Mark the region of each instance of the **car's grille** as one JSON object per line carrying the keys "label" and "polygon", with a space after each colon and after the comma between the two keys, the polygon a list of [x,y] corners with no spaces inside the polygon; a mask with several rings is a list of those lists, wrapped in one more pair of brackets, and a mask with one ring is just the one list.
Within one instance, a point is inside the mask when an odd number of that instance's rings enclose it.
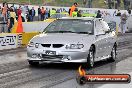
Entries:
{"label": "car's grille", "polygon": [[44,47],[50,47],[52,45],[50,44],[40,44]]}
{"label": "car's grille", "polygon": [[53,44],[53,48],[59,48],[65,46],[62,44]]}
{"label": "car's grille", "polygon": [[47,59],[62,59],[63,57],[63,55],[48,55],[42,54],[42,58]]}
{"label": "car's grille", "polygon": [[51,47],[51,45],[52,45],[53,48],[60,48],[64,46],[63,44],[44,44],[40,44],[44,47]]}

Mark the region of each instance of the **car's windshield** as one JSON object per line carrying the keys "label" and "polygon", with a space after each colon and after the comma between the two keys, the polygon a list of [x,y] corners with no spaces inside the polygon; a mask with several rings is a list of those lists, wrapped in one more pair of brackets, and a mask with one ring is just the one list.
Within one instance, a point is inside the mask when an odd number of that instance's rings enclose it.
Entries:
{"label": "car's windshield", "polygon": [[68,15],[66,14],[53,14],[53,16],[52,14],[50,18],[57,18],[68,17]]}
{"label": "car's windshield", "polygon": [[68,20],[64,19],[66,20],[60,19],[62,20],[57,20],[51,23],[44,31],[46,33],[78,33],[82,34],[80,33],[85,34],[93,34],[93,21],[91,20],[69,20],[71,19]]}

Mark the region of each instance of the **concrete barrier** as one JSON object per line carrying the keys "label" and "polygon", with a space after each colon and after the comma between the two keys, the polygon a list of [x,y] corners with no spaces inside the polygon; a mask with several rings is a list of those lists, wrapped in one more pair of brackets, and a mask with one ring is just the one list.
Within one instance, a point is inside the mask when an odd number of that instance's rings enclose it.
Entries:
{"label": "concrete barrier", "polygon": [[20,47],[24,47],[28,44],[31,39],[32,38],[36,35],[40,33],[36,32],[32,32],[34,33],[1,33],[0,36],[0,50],[11,49]]}
{"label": "concrete barrier", "polygon": [[0,50],[9,49],[16,48],[21,46],[22,39],[22,35],[21,34],[11,33],[1,33],[0,36]]}
{"label": "concrete barrier", "polygon": [[29,41],[36,35],[40,33],[36,32],[33,32],[31,33],[22,33],[22,46],[24,46],[28,45]]}
{"label": "concrete barrier", "polygon": [[[43,32],[46,27],[52,22],[48,21],[50,22],[44,21],[37,21],[35,22],[23,22],[23,32],[29,33],[32,32]],[[17,27],[17,23],[15,23],[12,29],[12,33],[16,33]]]}

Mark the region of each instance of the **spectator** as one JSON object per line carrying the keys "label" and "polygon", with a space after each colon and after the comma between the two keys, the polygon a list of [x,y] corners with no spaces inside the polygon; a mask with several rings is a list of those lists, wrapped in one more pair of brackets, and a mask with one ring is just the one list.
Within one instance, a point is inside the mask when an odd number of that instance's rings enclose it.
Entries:
{"label": "spectator", "polygon": [[106,16],[111,16],[111,14],[110,13],[106,11],[106,13],[105,11]]}
{"label": "spectator", "polygon": [[7,19],[10,20],[10,9],[7,4]]}
{"label": "spectator", "polygon": [[45,18],[45,12],[46,12],[44,8],[45,7],[42,7],[41,12],[41,20],[42,22]]}
{"label": "spectator", "polygon": [[83,4],[86,8],[87,1],[85,0],[83,0]]}
{"label": "spectator", "polygon": [[108,8],[111,9],[112,9],[112,0],[108,0],[107,3],[108,1]]}
{"label": "spectator", "polygon": [[54,8],[53,7],[51,11],[50,9],[50,16],[56,13],[56,9]]}
{"label": "spectator", "polygon": [[125,10],[127,10],[128,9],[130,4],[130,0],[123,0]]}
{"label": "spectator", "polygon": [[17,13],[17,7],[14,7],[14,10],[16,14],[16,16],[18,16]]}
{"label": "spectator", "polygon": [[119,9],[121,2],[121,0],[117,0],[117,6]]}
{"label": "spectator", "polygon": [[7,11],[8,7],[7,9],[7,3],[5,3],[7,2],[3,3],[2,13],[3,19],[4,17],[4,21],[6,24],[7,16]]}
{"label": "spectator", "polygon": [[116,8],[114,7],[115,5],[115,1],[117,0],[111,0],[112,9]]}
{"label": "spectator", "polygon": [[125,13],[121,15],[121,25],[120,23],[122,33],[125,33],[126,29],[127,29],[126,24],[127,18],[126,11]]}
{"label": "spectator", "polygon": [[72,11],[73,13],[75,9],[78,5],[78,3],[76,1],[72,7],[71,6],[69,13],[70,11],[70,15],[72,18]]}
{"label": "spectator", "polygon": [[113,16],[116,16],[117,15],[116,10],[115,10],[113,14]]}
{"label": "spectator", "polygon": [[[105,17],[106,16],[106,12],[105,11],[101,11],[100,15],[101,13],[101,17]],[[99,16],[99,18],[100,18],[100,17]]]}
{"label": "spectator", "polygon": [[71,7],[68,12],[69,16],[70,15]]}
{"label": "spectator", "polygon": [[39,6],[38,11],[38,21],[42,20],[41,19],[41,10]]}
{"label": "spectator", "polygon": [[131,16],[131,9],[129,7],[127,11],[128,11],[129,16]]}
{"label": "spectator", "polygon": [[25,19],[23,13],[22,16],[21,14],[22,22],[25,22]]}
{"label": "spectator", "polygon": [[116,15],[117,16],[121,16],[121,13],[119,9]]}
{"label": "spectator", "polygon": [[101,12],[102,11],[98,10],[96,18],[101,18],[102,17]]}
{"label": "spectator", "polygon": [[15,10],[14,4],[9,8],[13,9],[14,12]]}
{"label": "spectator", "polygon": [[59,9],[57,9],[56,13],[60,13],[62,11]]}
{"label": "spectator", "polygon": [[2,9],[0,5],[0,17],[2,13]]}
{"label": "spectator", "polygon": [[17,15],[19,18],[19,14],[20,16],[22,12],[21,7],[20,5],[19,8],[17,11]]}
{"label": "spectator", "polygon": [[13,28],[14,22],[16,22],[16,14],[12,8],[10,8],[10,14],[9,12],[10,16],[9,25],[8,30],[9,34],[11,31],[12,26]]}
{"label": "spectator", "polygon": [[88,8],[92,8],[92,0],[88,0]]}
{"label": "spectator", "polygon": [[76,7],[75,9],[72,13],[72,17],[77,17],[78,9]]}
{"label": "spectator", "polygon": [[27,8],[24,4],[22,7],[22,13],[25,20],[27,22],[26,16],[27,12]]}
{"label": "spectator", "polygon": [[124,7],[126,10],[126,0],[123,0]]}
{"label": "spectator", "polygon": [[48,12],[48,19],[50,16],[50,9]]}
{"label": "spectator", "polygon": [[108,4],[107,1],[108,0],[104,0],[104,4]]}
{"label": "spectator", "polygon": [[80,9],[77,13],[77,17],[82,17],[81,11]]}
{"label": "spectator", "polygon": [[33,21],[34,19],[34,17],[36,13],[34,9],[34,8],[33,6],[29,13],[30,17],[30,21]]}
{"label": "spectator", "polygon": [[45,19],[48,19],[49,15],[49,11],[47,7],[45,13]]}
{"label": "spectator", "polygon": [[115,9],[119,8],[118,7],[118,2],[119,1],[115,0]]}
{"label": "spectator", "polygon": [[30,11],[27,5],[26,8],[26,18],[28,23],[30,21],[30,17],[29,13]]}

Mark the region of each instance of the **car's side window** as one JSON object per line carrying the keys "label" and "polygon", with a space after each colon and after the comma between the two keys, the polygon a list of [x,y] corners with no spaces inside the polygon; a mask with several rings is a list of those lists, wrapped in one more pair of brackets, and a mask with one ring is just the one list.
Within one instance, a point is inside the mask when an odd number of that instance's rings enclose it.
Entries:
{"label": "car's side window", "polygon": [[104,34],[105,34],[105,33],[103,29],[103,25],[101,21],[100,20],[96,20],[95,24],[96,22],[96,30],[95,28],[96,32],[97,35]]}
{"label": "car's side window", "polygon": [[110,29],[108,25],[105,21],[101,20],[102,25],[103,27],[103,29],[106,33],[106,31],[110,31],[108,30]]}

